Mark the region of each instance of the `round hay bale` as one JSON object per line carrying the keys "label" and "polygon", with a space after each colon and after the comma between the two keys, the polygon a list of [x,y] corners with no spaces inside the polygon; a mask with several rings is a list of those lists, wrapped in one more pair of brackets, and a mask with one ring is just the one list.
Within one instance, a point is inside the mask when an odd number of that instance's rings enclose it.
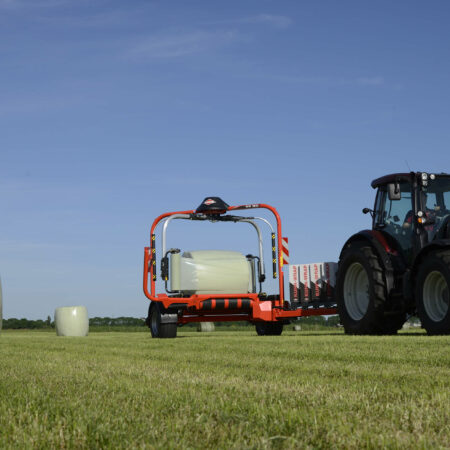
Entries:
{"label": "round hay bale", "polygon": [[70,306],[68,307],[60,307],[55,309],[55,315],[54,317],[57,336],[87,336],[89,329],[89,322],[87,310],[85,306]]}
{"label": "round hay bale", "polygon": [[198,332],[211,332],[215,331],[215,326],[213,322],[199,322],[197,329]]}

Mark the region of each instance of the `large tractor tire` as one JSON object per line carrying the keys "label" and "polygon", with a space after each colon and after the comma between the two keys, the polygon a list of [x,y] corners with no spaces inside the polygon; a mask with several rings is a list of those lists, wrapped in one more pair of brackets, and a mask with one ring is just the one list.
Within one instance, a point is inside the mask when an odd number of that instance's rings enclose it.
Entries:
{"label": "large tractor tire", "polygon": [[417,311],[423,327],[429,335],[450,334],[450,249],[431,252],[424,260],[419,267],[416,280],[416,299]]}
{"label": "large tractor tire", "polygon": [[164,309],[160,303],[156,302],[152,302],[149,307],[148,317],[146,322],[151,332],[152,338],[175,338],[177,334],[177,314],[169,313]]}
{"label": "large tractor tire", "polygon": [[278,336],[282,334],[283,328],[283,323],[279,322],[259,322],[255,324],[255,327],[256,331],[259,336]]}
{"label": "large tractor tire", "polygon": [[344,252],[339,262],[337,278],[337,303],[340,320],[347,334],[395,334],[402,326],[406,318],[404,313],[385,314],[385,309],[387,294],[386,284],[383,270],[376,254],[371,246],[362,242],[354,242]]}

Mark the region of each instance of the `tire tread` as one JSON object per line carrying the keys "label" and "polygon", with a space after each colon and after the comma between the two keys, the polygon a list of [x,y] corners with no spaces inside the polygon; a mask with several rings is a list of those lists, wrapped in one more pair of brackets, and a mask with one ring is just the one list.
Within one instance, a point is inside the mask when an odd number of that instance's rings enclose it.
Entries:
{"label": "tire tread", "polygon": [[423,292],[421,284],[422,279],[426,279],[427,271],[423,276],[422,271],[427,269],[427,264],[433,264],[433,259],[435,259],[439,267],[441,265],[447,268],[447,274],[443,274],[444,278],[446,278],[448,286],[450,290],[450,248],[441,249],[432,251],[428,254],[426,256],[419,267],[417,275],[416,294],[416,303],[418,315],[422,323],[422,327],[426,329],[428,335],[446,335],[450,334],[450,309],[447,314],[441,322],[433,322],[426,313],[422,298]]}

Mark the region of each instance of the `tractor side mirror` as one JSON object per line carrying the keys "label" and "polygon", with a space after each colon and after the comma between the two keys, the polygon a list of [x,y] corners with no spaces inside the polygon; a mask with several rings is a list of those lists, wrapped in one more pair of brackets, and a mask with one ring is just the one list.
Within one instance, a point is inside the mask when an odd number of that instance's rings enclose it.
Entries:
{"label": "tractor side mirror", "polygon": [[401,198],[400,184],[397,182],[393,183],[389,183],[388,186],[388,194],[389,200],[393,201],[400,200]]}
{"label": "tractor side mirror", "polygon": [[370,213],[370,214],[373,218],[373,213],[375,212],[371,209],[366,207],[364,209],[363,207],[362,213],[365,214]]}

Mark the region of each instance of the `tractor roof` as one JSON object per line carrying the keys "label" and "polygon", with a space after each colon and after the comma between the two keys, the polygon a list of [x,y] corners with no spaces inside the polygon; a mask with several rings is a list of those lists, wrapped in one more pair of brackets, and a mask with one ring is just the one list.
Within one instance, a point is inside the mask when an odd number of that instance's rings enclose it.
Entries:
{"label": "tractor roof", "polygon": [[414,173],[395,173],[393,174],[389,174],[376,179],[372,181],[371,185],[374,189],[387,184],[389,183],[406,181],[410,182]]}
{"label": "tractor roof", "polygon": [[[389,174],[376,179],[372,181],[371,185],[374,189],[385,185],[389,183],[400,182],[412,182],[415,177],[420,176],[422,172],[412,172],[408,173],[399,173]],[[442,173],[435,173],[435,176],[440,177],[450,177],[450,174]]]}

